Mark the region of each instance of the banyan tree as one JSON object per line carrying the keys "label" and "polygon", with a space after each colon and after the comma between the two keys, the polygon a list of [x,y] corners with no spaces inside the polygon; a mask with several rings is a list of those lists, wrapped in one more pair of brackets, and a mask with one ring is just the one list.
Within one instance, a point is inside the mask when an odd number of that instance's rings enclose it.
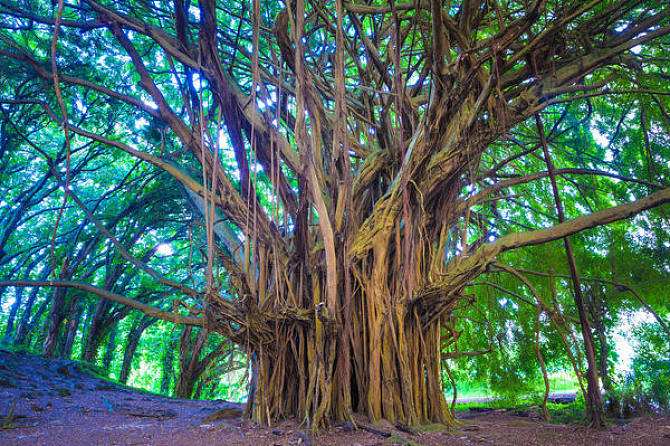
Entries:
{"label": "banyan tree", "polygon": [[[570,237],[580,232],[621,220],[670,202],[667,151],[655,154],[648,133],[668,123],[667,76],[656,63],[670,43],[670,8],[663,0],[400,0],[396,1],[288,0],[275,2],[256,0],[84,0],[78,1],[0,0],[0,64],[15,93],[0,97],[3,110],[29,109],[37,119],[56,127],[67,156],[64,164],[37,143],[29,145],[35,158],[48,163],[64,192],[62,206],[52,210],[56,235],[64,207],[78,207],[117,248],[122,260],[171,293],[172,312],[64,276],[69,256],[54,249],[52,275],[43,281],[3,281],[0,285],[74,288],[132,307],[153,317],[218,332],[247,353],[251,363],[248,414],[263,424],[294,416],[316,428],[357,414],[409,425],[454,421],[443,394],[441,348],[459,335],[453,328],[454,308],[474,298],[468,287],[493,268],[525,277],[502,261],[506,251],[557,241],[563,244],[571,275],[564,285],[574,294],[584,351],[587,404],[593,423],[601,423],[601,402],[592,336]],[[160,273],[132,254],[69,183],[74,163],[91,147],[104,147],[119,160],[136,159],[169,176],[182,192],[184,205],[200,213],[205,229],[207,266],[201,281]],[[560,137],[568,130],[589,133],[590,100],[622,101],[644,97],[646,150],[633,156],[640,167],[631,170],[607,168],[564,145]],[[529,224],[515,225],[513,216],[525,212],[525,197],[509,192],[529,184],[546,189],[551,200]],[[601,187],[617,187],[608,200],[564,207],[565,195],[579,204],[572,180],[586,177]],[[539,294],[537,304],[549,324],[555,315]],[[33,134],[16,131],[11,137],[31,142]],[[651,126],[649,115],[661,117]]]}

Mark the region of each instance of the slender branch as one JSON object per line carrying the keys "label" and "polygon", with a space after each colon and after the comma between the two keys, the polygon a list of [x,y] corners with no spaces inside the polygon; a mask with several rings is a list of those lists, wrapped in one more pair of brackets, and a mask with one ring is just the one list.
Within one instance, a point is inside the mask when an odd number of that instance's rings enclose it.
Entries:
{"label": "slender branch", "polygon": [[62,280],[58,281],[51,280],[47,281],[0,281],[0,287],[43,287],[72,288],[77,289],[94,294],[104,299],[119,303],[138,310],[149,316],[168,321],[181,324],[200,326],[205,326],[205,321],[203,318],[182,316],[178,314],[164,311],[157,308],[95,286],[79,282]]}

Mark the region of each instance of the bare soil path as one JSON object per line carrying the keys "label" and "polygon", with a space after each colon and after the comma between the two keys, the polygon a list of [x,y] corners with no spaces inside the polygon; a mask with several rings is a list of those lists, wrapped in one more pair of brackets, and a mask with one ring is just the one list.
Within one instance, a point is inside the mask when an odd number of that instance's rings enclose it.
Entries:
{"label": "bare soil path", "polygon": [[459,428],[448,430],[438,425],[416,430],[405,429],[401,426],[384,425],[372,426],[358,419],[359,430],[348,424],[334,427],[317,435],[310,435],[296,421],[287,421],[269,428],[262,428],[242,419],[240,405],[222,401],[201,401],[172,399],[127,388],[96,377],[83,366],[72,361],[44,359],[36,356],[0,350],[0,446],[21,445],[183,445],[190,446],[209,445],[448,445],[564,445],[568,446],[625,445],[670,445],[670,417],[651,417],[634,419],[624,425],[611,427],[602,431],[592,431],[581,426],[544,423],[531,413],[517,413],[509,411],[465,412],[459,415]]}

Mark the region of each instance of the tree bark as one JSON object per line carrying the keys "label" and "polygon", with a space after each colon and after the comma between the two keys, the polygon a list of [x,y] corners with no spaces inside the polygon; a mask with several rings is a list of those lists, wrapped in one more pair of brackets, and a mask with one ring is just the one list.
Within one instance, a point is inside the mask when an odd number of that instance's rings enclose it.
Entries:
{"label": "tree bark", "polygon": [[[31,291],[25,305],[25,307],[16,329],[16,335],[14,338],[14,344],[19,345],[23,344],[29,329],[32,314],[32,310],[36,299],[39,293],[39,287],[34,287]],[[51,271],[50,265],[44,268],[41,274],[40,280],[43,280],[47,278]],[[38,320],[42,316],[40,310],[44,308],[42,304],[38,309],[36,316]]]}
{"label": "tree bark", "polygon": [[598,342],[598,363],[599,375],[602,381],[603,388],[607,393],[613,390],[608,359],[609,355],[609,345],[605,320],[607,313],[607,305],[605,300],[602,295],[601,284],[595,283],[590,287],[589,298],[589,308]]}
{"label": "tree bark", "polygon": [[[308,415],[310,425],[318,427],[326,425],[329,419],[346,419],[342,415],[354,410],[367,414],[374,423],[382,419],[409,424],[434,422],[448,424],[454,422],[442,391],[440,343],[442,336],[440,318],[426,323],[421,319],[419,307],[410,305],[403,288],[394,284],[400,284],[411,269],[398,270],[398,261],[404,263],[403,259],[388,255],[385,242],[394,243],[390,237],[379,237],[365,275],[353,275],[357,286],[348,306],[343,305],[344,293],[338,293],[340,312],[339,317],[333,317],[322,302],[325,285],[325,271],[306,267],[290,269],[295,276],[287,282],[297,285],[291,292],[314,305],[316,312],[314,319],[305,323],[279,325],[263,339],[253,338],[250,344],[254,367],[255,385],[249,398],[254,418],[264,423],[285,417]],[[331,360],[333,352],[350,351],[349,361]],[[351,335],[345,339],[338,335],[346,319],[351,326]],[[345,382],[350,392],[343,396],[341,389]],[[341,278],[338,282],[342,288],[348,279]],[[340,272],[347,271],[341,263],[337,268]],[[348,349],[342,348],[342,342],[348,343]],[[294,299],[288,295],[284,299],[289,302]],[[454,301],[443,308],[450,309]],[[252,319],[251,323],[254,328],[258,325]],[[417,250],[427,249],[417,246]]]}
{"label": "tree bark", "polygon": [[197,381],[202,385],[202,380],[210,368],[221,356],[229,345],[228,341],[223,342],[206,354],[204,354],[208,338],[209,332],[206,328],[201,328],[195,337],[192,336],[193,326],[187,326],[182,333],[180,340],[179,357],[179,375],[175,387],[175,395],[184,398],[190,398],[194,396],[194,387]]}
{"label": "tree bark", "polygon": [[32,317],[24,311],[15,341],[16,345],[32,345],[32,338],[35,330],[39,325],[41,319],[48,306],[48,299],[44,299],[39,305],[35,313]]}
{"label": "tree bark", "polygon": [[175,396],[182,398],[192,398],[196,382],[204,370],[200,361],[200,356],[203,350],[207,337],[207,331],[203,329],[198,332],[194,339],[192,339],[192,327],[189,326],[184,328],[180,339],[179,358],[179,374],[175,386]]}
{"label": "tree bark", "polygon": [[24,290],[23,288],[15,288],[15,300],[10,309],[10,313],[9,313],[3,340],[5,343],[9,343],[11,339],[14,326],[15,319],[19,309],[22,303],[23,298]]}
{"label": "tree bark", "polygon": [[82,352],[82,360],[89,362],[94,362],[97,356],[100,344],[104,335],[103,319],[106,311],[110,303],[105,300],[101,300],[96,303],[95,308],[91,317]]}
{"label": "tree bark", "polygon": [[[9,313],[4,336],[4,342],[9,343],[13,334],[15,319],[23,302],[24,290],[17,288],[15,291],[15,300],[11,308]],[[39,261],[35,260],[28,266],[24,272],[24,276],[28,279],[31,273],[37,265]],[[34,301],[33,293],[37,293],[37,289],[32,289],[29,299],[32,297]],[[48,268],[44,269],[48,271]]]}
{"label": "tree bark", "polygon": [[123,384],[127,383],[131,368],[133,358],[139,344],[140,339],[144,331],[150,326],[156,322],[156,319],[147,317],[143,317],[139,322],[129,333],[127,337],[122,366],[120,372],[119,379]]}
{"label": "tree bark", "polygon": [[60,335],[61,335],[62,324],[66,316],[65,300],[67,291],[65,288],[55,288],[53,291],[53,295],[51,309],[48,318],[48,328],[45,341],[44,342],[44,348],[43,352],[46,357],[56,357],[60,355],[57,348]]}
{"label": "tree bark", "polygon": [[[331,384],[328,395],[320,395],[318,400],[310,396],[310,390],[319,385],[321,361],[314,341],[318,334],[308,328],[289,330],[279,335],[274,342],[255,351],[257,383],[255,393],[249,397],[253,402],[255,419],[266,421],[299,414],[319,413],[319,404],[330,399],[328,411],[322,412],[331,418],[337,418],[338,406],[344,403],[338,386],[345,380],[350,383],[351,393],[347,395],[353,407],[368,415],[372,421],[385,420],[410,424],[434,422],[450,424],[453,420],[442,392],[440,352],[440,327],[437,322],[424,329],[417,318],[407,322],[401,311],[391,310],[386,316],[382,312],[371,321],[359,321],[370,326],[354,338],[351,350],[362,354],[362,358],[352,358],[350,374],[345,374],[336,367],[326,371]],[[327,342],[336,343],[337,337],[331,327],[315,328],[326,331]],[[317,366],[305,367],[305,363]],[[351,313],[345,317],[356,317]]]}
{"label": "tree bark", "polygon": [[102,365],[103,369],[107,371],[108,375],[110,372],[110,366],[112,361],[114,357],[116,346],[116,336],[118,331],[118,327],[115,323],[111,328],[109,334],[104,356],[103,355]]}
{"label": "tree bark", "polygon": [[176,347],[176,340],[171,337],[168,338],[164,344],[161,377],[161,385],[160,389],[162,394],[168,394],[170,389],[170,385],[173,379],[174,372],[173,369],[173,365],[174,351]]}
{"label": "tree bark", "polygon": [[72,354],[72,350],[79,325],[84,308],[83,305],[77,297],[71,306],[70,314],[67,325],[67,329],[62,350],[64,358],[70,358]]}

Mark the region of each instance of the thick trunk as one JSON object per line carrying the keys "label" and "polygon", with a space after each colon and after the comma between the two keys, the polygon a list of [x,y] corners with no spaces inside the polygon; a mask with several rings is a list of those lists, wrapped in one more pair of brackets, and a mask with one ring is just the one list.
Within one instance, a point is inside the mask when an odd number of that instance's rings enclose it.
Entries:
{"label": "thick trunk", "polygon": [[105,332],[103,324],[103,319],[106,311],[109,305],[109,301],[101,300],[96,305],[90,323],[88,331],[86,335],[86,341],[82,350],[82,358],[84,361],[91,362],[95,361],[101,341],[104,336]]}
{"label": "thick trunk", "polygon": [[193,396],[195,384],[205,370],[204,364],[200,360],[200,356],[204,348],[207,337],[207,330],[201,329],[193,340],[192,335],[192,327],[189,326],[184,329],[180,339],[180,359],[179,363],[180,367],[179,374],[175,387],[175,396],[182,398],[190,398]]}
{"label": "thick trunk", "polygon": [[57,350],[59,337],[61,332],[62,324],[66,315],[65,300],[67,289],[55,288],[53,291],[53,297],[51,309],[48,322],[48,329],[44,343],[44,355],[47,357],[54,357],[60,355]]}
{"label": "thick trunk", "polygon": [[189,370],[183,370],[179,375],[175,387],[174,393],[176,397],[183,398],[191,398],[193,395],[194,388],[196,380],[196,377],[192,375]]}
{"label": "thick trunk", "polygon": [[70,358],[72,354],[72,350],[79,325],[83,311],[83,305],[77,300],[72,304],[72,308],[70,312],[70,316],[67,325],[67,333],[65,337],[62,351],[65,358]]}
{"label": "thick trunk", "polygon": [[[384,419],[394,423],[413,425],[430,422],[450,424],[454,421],[443,394],[440,349],[442,319],[438,317],[427,322],[422,319],[419,307],[411,304],[415,286],[422,285],[421,266],[434,267],[430,245],[417,241],[410,256],[400,256],[387,246],[399,247],[404,242],[389,236],[390,231],[386,231],[376,242],[372,255],[364,261],[343,264],[341,255],[337,268],[339,272],[337,311],[332,315],[323,302],[326,297],[326,275],[323,268],[291,267],[279,273],[295,275],[287,282],[286,295],[281,301],[315,307],[314,319],[278,323],[264,336],[255,337],[250,343],[254,369],[250,411],[257,421],[268,424],[277,419],[293,416],[307,420],[313,428],[323,427],[333,420],[349,420],[354,412],[366,415],[374,422]],[[283,292],[271,278],[274,288],[273,293]],[[249,323],[254,330],[259,326],[252,319]],[[272,272],[261,275],[272,278]],[[348,292],[349,280],[354,284]]]}
{"label": "thick trunk", "polygon": [[[296,416],[303,420],[307,416],[311,424],[325,425],[325,420],[346,420],[340,415],[347,412],[344,406],[348,400],[355,411],[366,415],[373,421],[384,419],[394,423],[413,424],[433,422],[450,424],[453,420],[442,391],[440,355],[440,329],[437,323],[427,329],[419,328],[415,321],[405,321],[389,312],[379,318],[378,328],[366,328],[352,340],[351,349],[363,354],[363,362],[351,357],[350,373],[345,375],[339,367],[321,370],[326,364],[319,357],[319,350],[326,350],[328,346],[320,349],[314,344],[319,328],[293,327],[280,334],[274,343],[258,349],[256,393],[253,397],[253,415],[256,420],[266,423],[278,418]],[[327,344],[338,342],[335,333],[331,331],[324,336]],[[350,391],[349,395],[342,395],[339,389],[345,382]],[[323,394],[320,389],[328,389],[328,394]],[[320,415],[322,420],[312,419]]]}
{"label": "thick trunk", "polygon": [[[423,288],[430,284],[430,275],[438,275],[446,280],[441,245],[446,233],[438,234],[441,243],[434,243],[410,226],[421,224],[414,219],[409,208],[403,214],[404,229],[387,219],[372,239],[373,250],[359,257],[353,256],[347,243],[338,246],[336,253],[337,288],[336,301],[328,303],[329,294],[328,265],[323,259],[324,251],[310,247],[305,236],[305,246],[296,248],[297,254],[288,260],[259,249],[258,281],[254,285],[257,300],[248,298],[248,316],[240,321],[241,329],[233,333],[217,318],[229,311],[224,302],[211,297],[208,306],[208,327],[222,332],[249,350],[253,366],[248,411],[259,423],[270,424],[277,419],[292,417],[307,421],[312,428],[320,428],[332,422],[350,420],[354,412],[367,416],[373,423],[381,420],[410,425],[429,423],[453,424],[454,420],[442,392],[441,337],[450,334],[441,330],[443,316],[449,314],[467,282],[469,273],[455,272],[453,288],[442,282],[436,289],[430,288],[428,294],[439,303],[427,318],[423,306]],[[479,271],[482,267],[475,258],[472,268],[463,262],[462,268]]]}
{"label": "thick trunk", "polygon": [[119,378],[120,382],[125,384],[127,381],[129,376],[133,358],[139,344],[139,342],[143,332],[152,324],[157,320],[151,318],[145,317],[129,332],[126,343],[126,347],[124,351],[124,356]]}

